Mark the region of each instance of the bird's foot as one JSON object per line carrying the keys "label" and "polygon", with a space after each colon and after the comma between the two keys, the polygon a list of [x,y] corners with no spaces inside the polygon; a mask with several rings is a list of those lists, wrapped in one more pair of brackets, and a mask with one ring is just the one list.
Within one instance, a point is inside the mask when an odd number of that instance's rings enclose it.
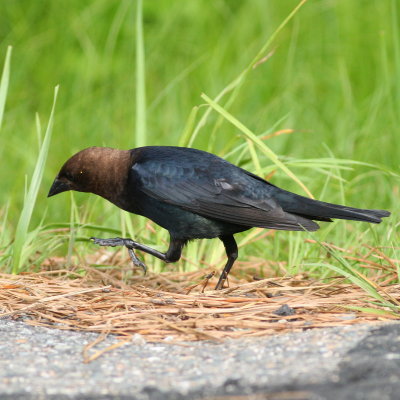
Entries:
{"label": "bird's foot", "polygon": [[217,285],[216,285],[214,290],[220,290],[224,288],[224,286],[225,280],[222,281],[217,283]]}
{"label": "bird's foot", "polygon": [[224,288],[225,281],[226,282],[228,282],[228,286],[229,288],[229,283],[228,279],[227,274],[223,271],[220,276],[217,284],[214,290],[220,290]]}
{"label": "bird's foot", "polygon": [[112,238],[106,239],[91,237],[90,239],[96,244],[100,246],[108,246],[112,247],[123,246],[127,248],[129,255],[134,266],[141,268],[143,272],[145,276],[147,272],[147,267],[137,256],[134,251],[135,246],[135,242],[131,239],[117,238]]}

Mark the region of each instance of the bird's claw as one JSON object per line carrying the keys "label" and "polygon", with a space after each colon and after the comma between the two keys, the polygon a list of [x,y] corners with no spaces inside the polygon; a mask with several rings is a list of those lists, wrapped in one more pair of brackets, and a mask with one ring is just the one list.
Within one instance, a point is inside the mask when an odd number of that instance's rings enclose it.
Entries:
{"label": "bird's claw", "polygon": [[146,275],[147,271],[147,266],[137,257],[135,253],[132,249],[128,248],[128,252],[132,261],[134,265],[142,269],[143,270],[143,274]]}

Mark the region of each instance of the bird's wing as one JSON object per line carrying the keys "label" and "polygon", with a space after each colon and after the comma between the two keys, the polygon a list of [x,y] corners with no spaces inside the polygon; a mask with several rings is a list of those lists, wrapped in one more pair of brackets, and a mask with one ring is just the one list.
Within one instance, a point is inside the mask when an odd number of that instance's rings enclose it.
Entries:
{"label": "bird's wing", "polygon": [[146,162],[134,164],[131,171],[142,192],[156,199],[206,217],[244,226],[288,230],[315,230],[320,227],[314,222],[306,218],[285,212],[270,194],[272,188],[266,182],[249,175],[243,170],[228,163],[220,162],[211,162],[205,166],[197,164],[193,165],[151,160]]}

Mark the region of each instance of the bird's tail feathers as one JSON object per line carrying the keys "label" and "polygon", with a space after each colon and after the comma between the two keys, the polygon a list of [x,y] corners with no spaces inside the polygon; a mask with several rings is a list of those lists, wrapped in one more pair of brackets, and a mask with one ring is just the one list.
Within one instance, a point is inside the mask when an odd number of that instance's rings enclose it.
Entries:
{"label": "bird's tail feathers", "polygon": [[286,205],[282,208],[287,212],[288,212],[318,221],[331,221],[331,219],[340,219],[362,221],[373,223],[378,223],[382,222],[382,218],[390,216],[390,212],[385,210],[365,209],[354,208],[320,201],[311,199],[290,193],[291,192],[285,192],[295,197],[295,201],[288,201]]}

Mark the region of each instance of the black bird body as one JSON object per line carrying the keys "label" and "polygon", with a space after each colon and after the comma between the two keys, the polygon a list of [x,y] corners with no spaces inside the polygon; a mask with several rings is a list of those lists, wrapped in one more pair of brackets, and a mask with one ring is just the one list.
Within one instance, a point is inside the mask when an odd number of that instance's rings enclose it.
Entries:
{"label": "black bird body", "polygon": [[136,242],[125,239],[95,240],[102,245],[121,245],[146,251],[168,262],[179,259],[182,248],[188,240],[219,237],[223,241],[227,251],[228,262],[217,286],[221,287],[237,255],[237,249],[233,234],[255,227],[297,231],[301,230],[316,231],[320,226],[313,221],[329,221],[333,218],[356,220],[377,223],[381,222],[381,218],[391,215],[388,211],[359,209],[317,201],[283,190],[259,177],[212,154],[195,149],[167,146],[148,146],[129,150],[120,150],[108,148],[94,147],[81,151],[69,159],[62,168],[49,192],[49,196],[68,190],[74,190],[94,193],[105,198],[124,210],[147,217],[170,232],[171,240],[170,248],[165,255]]}
{"label": "black bird body", "polygon": [[[223,220],[211,219],[207,214],[203,214],[197,210],[199,206],[195,190],[196,180],[198,188],[205,187],[207,183],[203,176],[207,173],[212,180],[213,171],[204,166],[204,159],[199,161],[198,153],[212,156],[211,154],[192,149],[188,149],[176,147],[147,147],[132,150],[134,162],[128,174],[128,192],[126,198],[135,199],[127,204],[116,204],[127,211],[147,217],[170,232],[171,237],[182,240],[186,240],[218,237],[225,234],[233,234],[250,228],[237,225]],[[225,161],[214,156],[217,160]]]}

